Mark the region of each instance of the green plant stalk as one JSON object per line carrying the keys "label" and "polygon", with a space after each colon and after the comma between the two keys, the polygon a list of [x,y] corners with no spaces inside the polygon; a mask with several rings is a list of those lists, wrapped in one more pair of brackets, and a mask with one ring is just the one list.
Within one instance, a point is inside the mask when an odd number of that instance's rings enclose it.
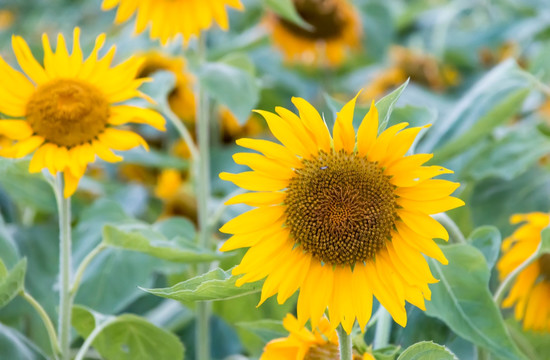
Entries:
{"label": "green plant stalk", "polygon": [[58,355],[61,353],[55,328],[48,315],[42,306],[38,303],[34,297],[25,291],[22,291],[20,295],[36,310],[43,322],[46,328],[49,338],[52,349],[53,354],[55,359],[58,359]]}
{"label": "green plant stalk", "polygon": [[[198,209],[198,221],[199,229],[198,244],[200,248],[209,249],[209,223],[208,202],[210,195],[210,178],[209,169],[210,165],[209,148],[209,110],[208,97],[198,82],[197,95],[196,127],[199,150],[198,158],[195,162],[196,166],[196,178]],[[197,309],[196,336],[196,358],[199,360],[210,359],[210,344],[209,323],[211,304],[208,302],[197,302]],[[200,64],[204,62],[206,58],[206,48],[205,35],[204,33],[199,37],[198,52]],[[201,263],[197,265],[197,270],[199,274],[206,273],[209,269],[209,263]]]}
{"label": "green plant stalk", "polygon": [[391,317],[388,311],[381,305],[380,306],[377,312],[378,318],[376,324],[374,337],[373,344],[373,348],[376,349],[383,348],[389,344],[390,335],[391,331],[392,321]]}
{"label": "green plant stalk", "polygon": [[59,344],[61,351],[61,360],[70,360],[70,335],[71,315],[72,301],[70,293],[71,261],[71,230],[70,223],[71,215],[70,198],[65,198],[63,194],[64,186],[63,176],[59,173],[55,181],[55,193],[57,202],[58,210],[60,233],[60,268],[59,272],[60,284],[59,295],[60,293],[58,330],[59,338]]}
{"label": "green plant stalk", "polygon": [[157,107],[157,111],[158,111],[165,115],[168,120],[172,123],[178,132],[180,136],[184,141],[188,147],[191,155],[191,159],[195,160],[199,157],[198,150],[189,131],[182,122],[172,110],[165,101],[161,106]]}
{"label": "green plant stalk", "polygon": [[352,360],[353,355],[352,352],[352,340],[351,336],[346,333],[341,324],[336,328],[339,341],[339,346],[340,360]]}
{"label": "green plant stalk", "polygon": [[442,224],[449,233],[450,239],[453,243],[462,244],[467,243],[466,239],[456,224],[446,213],[440,213],[433,216],[433,218]]}
{"label": "green plant stalk", "polygon": [[517,275],[527,267],[537,260],[540,255],[540,250],[542,243],[540,243],[536,251],[528,258],[508,275],[500,285],[495,293],[493,300],[500,308],[500,304],[505,293],[508,289]]}
{"label": "green plant stalk", "polygon": [[108,247],[104,243],[100,243],[89,253],[87,255],[82,261],[79,266],[76,272],[72,285],[70,289],[70,295],[73,300],[76,295],[83,275],[85,270],[92,260],[104,250]]}
{"label": "green plant stalk", "polygon": [[74,360],[84,360],[89,349],[93,342],[100,333],[108,326],[112,323],[116,321],[115,317],[105,321],[101,324],[97,324],[96,326],[86,339],[79,350]]}

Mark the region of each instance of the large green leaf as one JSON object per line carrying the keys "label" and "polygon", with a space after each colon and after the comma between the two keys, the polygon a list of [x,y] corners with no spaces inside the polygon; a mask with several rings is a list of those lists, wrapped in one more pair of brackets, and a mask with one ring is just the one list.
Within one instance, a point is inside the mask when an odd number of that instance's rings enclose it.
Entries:
{"label": "large green leaf", "polygon": [[244,124],[250,115],[251,111],[256,105],[259,99],[259,86],[256,79],[250,72],[223,62],[217,62],[215,63],[208,63],[202,66],[199,72],[199,80],[204,90],[216,100],[228,108],[235,116],[241,124]]}
{"label": "large green leaf", "polygon": [[247,283],[239,287],[235,286],[236,277],[231,275],[231,270],[224,271],[218,268],[201,275],[179,283],[169,288],[143,289],[145,291],[158,296],[187,302],[191,301],[222,300],[230,299],[261,291],[261,283],[257,282],[251,283]]}
{"label": "large green leaf", "polygon": [[49,358],[46,355],[42,353],[38,347],[16,330],[0,323],[0,358],[8,360],[45,360]]}
{"label": "large green leaf", "polygon": [[283,326],[282,322],[278,320],[268,319],[259,320],[250,322],[239,322],[235,324],[237,326],[247,331],[252,333],[261,339],[265,343],[266,343],[274,339],[288,336],[288,332]]}
{"label": "large green leaf", "polygon": [[468,239],[469,243],[474,246],[481,251],[485,258],[488,265],[489,269],[493,268],[498,258],[500,252],[501,240],[501,236],[499,231],[496,227],[492,226],[481,226],[483,227],[476,228],[470,235]]}
{"label": "large green leaf", "polygon": [[439,283],[431,285],[432,295],[432,300],[426,304],[427,314],[441,319],[458,335],[477,345],[487,349],[501,359],[523,359],[523,356],[509,337],[499,310],[493,300],[488,285],[490,275],[488,266],[482,253],[471,245],[463,244],[455,244],[442,247],[443,252],[449,261],[449,265],[443,266],[433,259],[429,260],[430,267],[435,277],[440,280]]}
{"label": "large green leaf", "polygon": [[434,343],[425,341],[426,342],[420,342],[413,345],[406,349],[398,358],[398,360],[458,360],[456,356],[445,347]]}
{"label": "large green leaf", "polygon": [[103,229],[103,242],[109,246],[144,253],[162,259],[177,262],[193,263],[202,262],[207,262],[219,259],[224,255],[219,254],[199,248],[194,243],[183,238],[175,238],[171,240],[166,239],[162,234],[154,231],[149,227],[144,226],[137,229],[134,226],[133,229],[127,230],[122,226],[118,227],[110,225],[106,225]]}
{"label": "large green leaf", "polygon": [[544,332],[536,332],[522,329],[522,325],[512,318],[506,320],[506,324],[511,336],[522,351],[527,354],[530,360],[547,360],[550,353],[550,333]]}
{"label": "large green leaf", "polygon": [[386,129],[388,125],[390,118],[396,103],[407,86],[409,82],[409,78],[405,82],[393,91],[376,102],[376,108],[378,109],[379,117],[379,133]]}
{"label": "large green leaf", "polygon": [[12,268],[4,278],[0,280],[0,308],[4,307],[7,304],[23,290],[26,270],[27,262],[26,258],[23,258]]}
{"label": "large green leaf", "polygon": [[72,314],[72,325],[82,337],[87,338],[97,327],[99,332],[91,344],[105,360],[147,360],[151,359],[166,360],[184,360],[184,347],[175,335],[154,325],[142,318],[133,314],[125,314],[115,317],[107,317],[80,306],[74,306]]}
{"label": "large green leaf", "polygon": [[529,89],[520,88],[512,92],[505,97],[490,110],[487,114],[482,117],[465,132],[451,141],[447,143],[434,153],[433,163],[442,163],[465,151],[492,132],[495,127],[507,121],[518,112],[521,108],[525,99],[529,93]]}
{"label": "large green leaf", "polygon": [[15,244],[14,240],[8,231],[4,222],[0,216],[0,258],[4,263],[7,267],[11,267],[15,265],[19,258],[18,250]]}

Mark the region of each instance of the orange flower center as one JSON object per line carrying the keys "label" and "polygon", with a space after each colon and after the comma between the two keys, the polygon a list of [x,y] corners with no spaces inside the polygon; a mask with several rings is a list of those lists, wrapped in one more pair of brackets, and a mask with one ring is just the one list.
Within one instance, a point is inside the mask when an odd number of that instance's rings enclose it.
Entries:
{"label": "orange flower center", "polygon": [[58,79],[39,86],[29,100],[26,107],[26,118],[36,134],[44,137],[47,141],[60,146],[71,147],[91,141],[105,129],[110,114],[108,101],[103,94],[97,88],[90,84],[74,79]]}
{"label": "orange flower center", "polygon": [[340,358],[339,353],[338,345],[331,343],[321,344],[315,345],[309,348],[308,351],[304,357],[304,360],[337,360]]}
{"label": "orange flower center", "polygon": [[313,27],[311,30],[305,29],[291,22],[281,18],[279,20],[288,30],[299,36],[317,40],[338,38],[342,33],[347,21],[344,11],[342,11],[342,4],[334,0],[294,0],[295,7],[300,16],[309,24]]}
{"label": "orange flower center", "polygon": [[285,201],[287,218],[285,223],[296,243],[301,245],[307,251],[323,262],[335,265],[351,264],[372,260],[378,250],[382,249],[389,238],[396,219],[396,198],[394,187],[377,163],[369,162],[366,158],[348,154],[343,151],[327,153],[320,151],[317,157],[310,160],[303,160],[303,167],[296,170],[296,176],[290,180]]}

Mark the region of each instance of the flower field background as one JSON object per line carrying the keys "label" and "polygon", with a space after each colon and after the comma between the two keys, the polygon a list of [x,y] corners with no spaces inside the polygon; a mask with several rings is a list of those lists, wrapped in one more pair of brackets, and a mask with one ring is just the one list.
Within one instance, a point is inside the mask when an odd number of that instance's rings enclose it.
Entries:
{"label": "flower field background", "polygon": [[379,360],[442,359],[548,359],[550,351],[550,137],[550,10],[545,1],[525,0],[465,1],[425,0],[135,0],[0,0],[0,359],[160,359],[238,360],[251,359]]}

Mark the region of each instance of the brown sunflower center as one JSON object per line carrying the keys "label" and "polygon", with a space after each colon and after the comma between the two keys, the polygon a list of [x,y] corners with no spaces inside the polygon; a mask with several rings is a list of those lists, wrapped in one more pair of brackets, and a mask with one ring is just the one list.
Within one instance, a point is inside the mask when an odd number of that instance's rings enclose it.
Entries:
{"label": "brown sunflower center", "polygon": [[109,115],[109,103],[103,94],[92,85],[74,79],[59,79],[47,83],[38,87],[27,104],[26,111],[27,120],[35,132],[50,142],[65,147],[72,147],[92,140],[105,129]]}
{"label": "brown sunflower center", "polygon": [[379,249],[383,248],[396,219],[396,198],[394,187],[377,163],[369,161],[365,158],[347,154],[343,151],[327,153],[320,151],[317,157],[310,160],[303,160],[303,167],[296,170],[296,176],[290,180],[285,201],[287,218],[286,223],[295,242],[321,261],[331,264],[350,264],[371,260]]}
{"label": "brown sunflower center", "polygon": [[550,254],[543,254],[539,259],[540,268],[540,272],[543,279],[544,280],[550,282]]}
{"label": "brown sunflower center", "polygon": [[338,345],[331,343],[327,343],[320,345],[315,345],[309,348],[303,360],[335,360],[339,359],[339,352]]}
{"label": "brown sunflower center", "polygon": [[294,0],[295,7],[300,16],[309,24],[313,27],[309,30],[305,29],[285,19],[279,17],[279,21],[289,30],[298,36],[314,39],[330,39],[339,37],[342,33],[346,22],[345,15],[337,1],[333,0]]}

